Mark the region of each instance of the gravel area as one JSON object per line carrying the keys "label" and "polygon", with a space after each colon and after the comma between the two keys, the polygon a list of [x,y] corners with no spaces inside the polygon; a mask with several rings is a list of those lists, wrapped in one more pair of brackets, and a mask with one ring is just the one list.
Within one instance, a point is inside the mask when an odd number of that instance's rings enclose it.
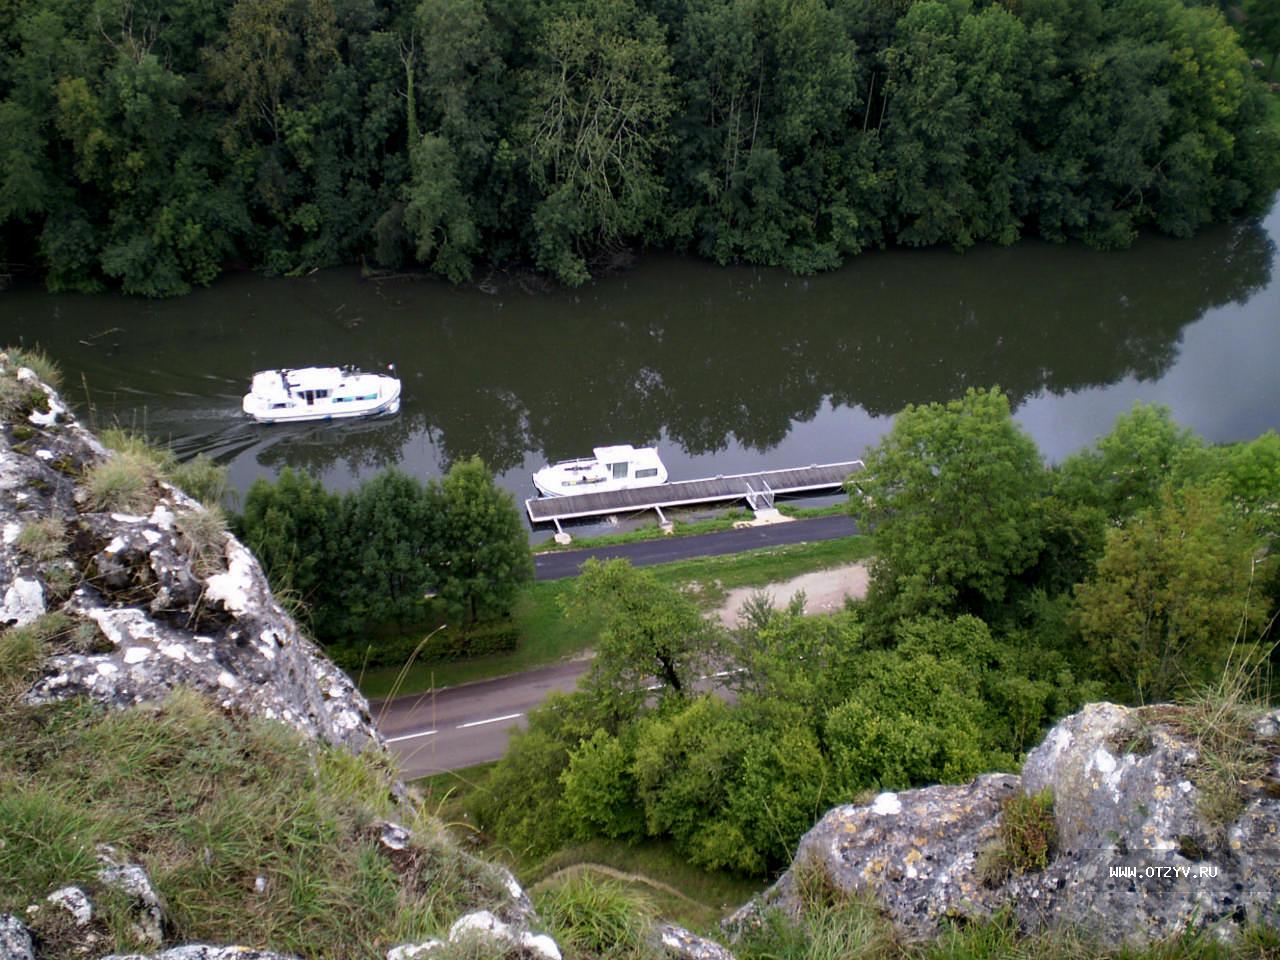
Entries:
{"label": "gravel area", "polygon": [[866,596],[868,580],[867,568],[863,562],[801,575],[793,579],[760,587],[737,588],[729,592],[724,603],[718,610],[720,621],[727,626],[736,626],[741,608],[752,594],[762,591],[770,595],[777,607],[785,607],[796,593],[803,591],[805,595],[805,610],[807,614],[829,613],[841,609],[847,596],[859,600]]}

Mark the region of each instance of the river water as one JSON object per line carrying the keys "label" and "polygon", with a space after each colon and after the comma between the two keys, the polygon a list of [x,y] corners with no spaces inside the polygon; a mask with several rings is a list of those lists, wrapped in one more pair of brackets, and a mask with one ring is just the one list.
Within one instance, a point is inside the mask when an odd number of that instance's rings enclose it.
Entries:
{"label": "river water", "polygon": [[[723,268],[675,256],[645,255],[634,269],[576,290],[532,289],[527,281],[499,275],[462,289],[432,280],[365,280],[354,267],[285,280],[236,274],[183,298],[157,302],[114,296],[49,295],[31,283],[0,294],[0,342],[39,343],[62,365],[68,397],[99,426],[119,423],[171,443],[182,457],[204,452],[227,464],[236,491],[288,465],[315,473],[339,491],[391,463],[421,478],[440,474],[455,459],[478,453],[520,499],[533,494],[529,474],[544,462],[587,454],[596,444],[657,442],[674,480],[856,458],[889,427],[903,405],[955,398],[968,387],[998,384],[1010,394],[1019,420],[1053,461],[1087,445],[1137,400],[1168,403],[1178,420],[1214,442],[1248,439],[1280,425],[1280,282],[1277,278],[1280,206],[1264,219],[1211,228],[1190,241],[1146,236],[1129,251],[1104,253],[1031,241],[1003,249],[893,251],[864,255],[837,272],[806,278],[764,268]],[[239,402],[255,369],[320,364],[379,365],[394,361],[404,382],[404,403],[397,418],[359,423],[269,426],[246,422]]]}

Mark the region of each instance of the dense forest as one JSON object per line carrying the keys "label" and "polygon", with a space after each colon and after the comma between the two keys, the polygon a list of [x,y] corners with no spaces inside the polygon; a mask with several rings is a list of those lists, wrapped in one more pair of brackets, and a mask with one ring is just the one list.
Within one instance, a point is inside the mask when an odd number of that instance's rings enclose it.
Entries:
{"label": "dense forest", "polygon": [[392,270],[419,265],[461,282],[489,265],[530,266],[573,285],[638,243],[808,272],[828,268],[871,246],[1013,242],[1024,234],[1120,247],[1147,225],[1178,235],[1266,202],[1280,179],[1280,143],[1267,121],[1266,91],[1216,4],[1166,0],[305,0],[0,0],[0,261],[40,271],[51,290],[119,289],[154,296],[178,294],[238,265],[284,275],[348,261]]}
{"label": "dense forest", "polygon": [[[593,620],[600,630],[591,667],[573,694],[553,696],[529,714],[529,725],[468,801],[474,821],[499,843],[541,857],[578,838],[667,839],[693,864],[761,876],[788,863],[800,837],[828,807],[886,790],[965,781],[988,770],[1014,770],[1052,722],[1094,699],[1148,705],[1220,693],[1224,681],[1242,696],[1268,697],[1277,657],[1274,629],[1280,586],[1276,557],[1280,438],[1272,431],[1248,443],[1213,448],[1176,424],[1164,408],[1137,406],[1091,448],[1048,468],[1032,440],[1013,422],[1003,393],[971,390],[959,401],[907,407],[850,482],[850,509],[874,538],[867,600],[829,617],[804,617],[799,604],[777,611],[761,596],[729,634],[704,619],[691,597],[620,561],[588,561],[564,610],[568,618]],[[724,670],[732,701],[698,690],[694,681],[714,670]],[[1203,789],[1220,797],[1226,820],[1239,796],[1230,784]]]}

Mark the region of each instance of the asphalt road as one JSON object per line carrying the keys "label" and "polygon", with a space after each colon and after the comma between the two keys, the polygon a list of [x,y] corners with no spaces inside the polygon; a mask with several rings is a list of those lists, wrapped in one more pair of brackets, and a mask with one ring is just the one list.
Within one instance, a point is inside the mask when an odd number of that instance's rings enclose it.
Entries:
{"label": "asphalt road", "polygon": [[542,702],[551,691],[572,691],[589,662],[580,659],[513,675],[370,704],[376,724],[400,762],[402,777],[412,779],[499,759],[505,754],[511,729],[524,725],[528,711]]}
{"label": "asphalt road", "polygon": [[[571,691],[589,664],[580,659],[505,677],[370,704],[376,724],[400,762],[402,777],[412,779],[499,759],[505,754],[511,730],[525,725],[528,712],[553,691]],[[549,580],[574,576],[587,557],[625,557],[638,567],[694,557],[730,554],[763,547],[833,539],[857,533],[851,518],[841,515],[686,537],[672,537],[594,549],[548,553],[535,557],[536,579]]]}
{"label": "asphalt road", "polygon": [[588,558],[610,559],[619,557],[629,559],[634,566],[644,566],[697,557],[726,555],[764,547],[828,540],[854,535],[857,531],[853,519],[846,515],[834,515],[796,521],[682,537],[670,537],[591,549],[549,552],[535,555],[535,579],[552,580],[575,576],[581,564]]}

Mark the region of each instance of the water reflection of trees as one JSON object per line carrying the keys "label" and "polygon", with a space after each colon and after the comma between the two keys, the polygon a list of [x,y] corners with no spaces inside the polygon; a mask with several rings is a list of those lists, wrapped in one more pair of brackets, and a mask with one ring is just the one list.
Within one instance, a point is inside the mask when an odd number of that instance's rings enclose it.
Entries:
{"label": "water reflection of trees", "polygon": [[[602,442],[644,442],[665,435],[695,456],[735,444],[766,451],[819,411],[824,401],[890,415],[908,403],[948,399],[970,386],[1000,384],[1017,404],[1042,391],[1060,394],[1131,378],[1156,379],[1174,362],[1183,328],[1214,307],[1246,299],[1271,280],[1272,241],[1257,223],[1213,229],[1188,242],[1152,237],[1117,255],[1029,243],[1008,249],[978,249],[962,255],[932,250],[864,256],[837,273],[804,279],[777,272],[719,268],[673,258],[645,260],[637,270],[577,292],[524,293],[514,283],[492,295],[438,284],[392,286],[363,283],[353,270],[288,281],[241,278],[137,314],[137,305],[122,299],[12,299],[16,317],[62,361],[72,382],[143,388],[144,397],[120,393],[115,416],[128,423],[131,405],[167,411],[148,426],[182,440],[184,452],[207,452],[226,460],[250,456],[273,471],[287,465],[321,474],[341,463],[357,473],[394,463],[447,463],[478,453],[499,473],[521,465],[529,451],[552,460],[577,455]],[[376,363],[379,358],[398,359],[407,399],[399,417],[365,423],[261,428],[238,419],[239,393],[250,369],[319,362]],[[121,349],[107,359],[83,331],[115,325]],[[196,398],[183,405],[172,396],[179,389]]]}
{"label": "water reflection of trees", "polygon": [[[969,386],[1000,384],[1017,404],[1043,390],[1059,394],[1132,378],[1158,379],[1176,359],[1182,329],[1211,308],[1247,298],[1270,280],[1272,243],[1260,226],[1245,223],[1185,242],[1154,238],[1120,255],[1037,245],[958,256],[935,251],[864,258],[844,272],[810,279],[667,262],[652,283],[644,275],[597,285],[590,303],[568,315],[489,330],[487,324],[453,326],[441,360],[473,387],[462,394],[509,398],[509,402],[486,408],[481,428],[491,432],[488,458],[500,468],[520,463],[526,449],[540,451],[551,459],[578,454],[597,442],[653,439],[663,430],[691,454],[715,452],[732,441],[761,451],[780,443],[795,422],[813,418],[825,398],[879,415],[894,413],[906,404],[953,398]],[[461,456],[480,448],[473,403],[428,403],[443,448]]]}

